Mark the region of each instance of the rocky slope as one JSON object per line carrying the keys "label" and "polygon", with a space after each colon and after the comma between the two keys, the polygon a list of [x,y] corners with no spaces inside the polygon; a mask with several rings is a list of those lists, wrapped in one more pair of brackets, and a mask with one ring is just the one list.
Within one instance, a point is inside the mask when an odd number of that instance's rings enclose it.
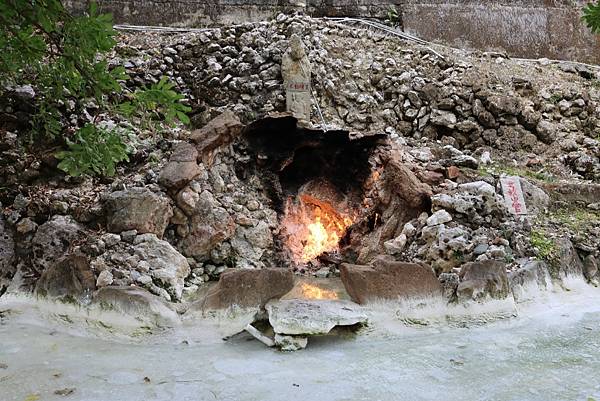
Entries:
{"label": "rocky slope", "polygon": [[[281,15],[274,21],[181,34],[123,33],[110,64],[124,66],[131,78],[126,84],[130,90],[168,75],[189,98],[195,132],[175,128],[158,136],[138,129],[130,141],[134,148],[133,161],[113,179],[68,179],[57,172],[51,153],[24,153],[14,132],[3,131],[1,173],[3,216],[0,220],[0,294],[8,287],[44,290],[48,295],[84,297],[97,287],[136,284],[169,301],[179,300],[230,268],[274,266],[277,250],[280,218],[260,174],[251,170],[239,173],[250,157],[239,136],[245,125],[285,108],[279,63],[291,33],[301,33],[312,64],[314,97],[312,123],[322,130],[347,129],[354,137],[384,132],[395,162],[379,161],[383,172],[392,171],[381,189],[404,173],[390,168],[397,162],[430,191],[431,207],[417,217],[364,239],[365,255],[358,263],[374,263],[374,253],[398,260],[428,264],[439,279],[449,300],[509,296],[511,284],[534,280],[545,283],[548,273],[555,280],[575,273],[596,283],[600,241],[600,70],[577,65],[511,60],[499,54],[479,54],[415,45],[393,37],[320,20]],[[519,218],[507,212],[498,181],[502,175],[520,176],[530,214]],[[52,292],[48,279],[63,281],[72,277],[72,290]],[[340,273],[335,263],[320,270],[321,275]],[[392,221],[394,208],[389,208],[384,218]],[[85,262],[64,259],[83,255]]]}

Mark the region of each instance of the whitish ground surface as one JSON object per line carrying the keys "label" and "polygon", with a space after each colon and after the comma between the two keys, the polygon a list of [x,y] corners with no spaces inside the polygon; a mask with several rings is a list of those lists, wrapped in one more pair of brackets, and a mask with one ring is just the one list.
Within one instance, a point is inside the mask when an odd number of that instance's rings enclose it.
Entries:
{"label": "whitish ground surface", "polygon": [[[518,316],[485,323],[478,319],[446,318],[441,310],[438,319],[421,320],[401,317],[402,312],[375,318],[372,327],[355,338],[326,337],[310,340],[308,349],[294,353],[281,353],[243,335],[223,342],[207,323],[185,324],[175,330],[151,334],[137,327],[134,337],[123,335],[119,328],[127,323],[76,311],[63,311],[28,301],[0,300],[0,350],[0,401],[64,400],[108,401],[193,400],[321,401],[326,400],[495,400],[587,400],[589,396],[600,400],[600,289],[578,288],[571,291],[546,294],[534,304],[517,305]],[[54,390],[75,389],[69,396],[56,395]],[[412,322],[410,328],[401,322]]]}

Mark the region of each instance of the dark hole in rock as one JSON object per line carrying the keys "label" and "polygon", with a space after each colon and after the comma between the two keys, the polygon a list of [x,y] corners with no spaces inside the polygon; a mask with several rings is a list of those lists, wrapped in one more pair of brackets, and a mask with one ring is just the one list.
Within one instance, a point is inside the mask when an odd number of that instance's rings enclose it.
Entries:
{"label": "dark hole in rock", "polygon": [[[266,191],[273,203],[273,207],[280,215],[281,232],[275,244],[281,252],[281,258],[284,264],[297,265],[312,264],[319,265],[322,261],[338,263],[344,258],[328,255],[328,253],[338,254],[341,245],[348,244],[347,234],[357,222],[365,220],[373,221],[368,227],[375,227],[373,212],[365,202],[378,161],[375,150],[388,142],[384,134],[353,136],[347,131],[337,130],[325,131],[298,126],[296,119],[290,117],[262,119],[246,127],[244,134],[250,156],[249,160],[241,160],[236,168],[236,174],[243,179],[250,164],[258,170]],[[350,249],[347,255],[351,256],[355,254]]]}

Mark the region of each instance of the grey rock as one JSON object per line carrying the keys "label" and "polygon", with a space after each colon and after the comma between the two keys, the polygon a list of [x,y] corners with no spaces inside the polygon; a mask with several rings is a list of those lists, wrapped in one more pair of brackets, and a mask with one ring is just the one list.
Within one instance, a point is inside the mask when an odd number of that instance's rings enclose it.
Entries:
{"label": "grey rock", "polygon": [[286,300],[272,301],[266,304],[266,308],[270,323],[276,333],[288,335],[309,335],[328,334],[335,326],[348,326],[367,323],[367,316],[358,305],[348,301],[336,300],[306,300],[292,299]]}
{"label": "grey rock", "polygon": [[141,288],[133,286],[108,286],[100,289],[94,293],[92,303],[104,309],[117,311],[121,313],[129,315],[136,319],[148,322],[158,326],[174,326],[178,324],[180,320],[176,312],[169,307],[160,297],[151,294],[147,291]]}
{"label": "grey rock", "polygon": [[127,190],[114,192],[109,195],[106,201],[105,206],[107,217],[107,227],[110,232],[117,233],[124,231],[136,229],[138,233],[153,233],[161,238],[173,214],[169,199],[165,195],[155,193],[146,188],[132,188]]}
{"label": "grey rock", "polygon": [[101,239],[104,243],[107,248],[111,248],[117,244],[121,241],[121,236],[117,234],[110,233],[106,233],[101,236]]}
{"label": "grey rock", "polygon": [[95,277],[86,258],[80,255],[69,255],[62,258],[48,268],[44,270],[40,278],[36,283],[35,292],[37,295],[59,300],[66,302],[74,302],[83,301],[86,293],[90,294],[95,288]]}
{"label": "grey rock", "polygon": [[104,270],[102,271],[101,271],[97,278],[96,285],[99,288],[108,286],[112,284],[113,282],[113,277],[112,273],[108,270]]}
{"label": "grey rock", "polygon": [[483,300],[489,297],[495,299],[503,299],[507,297],[509,293],[509,287],[505,264],[502,262],[489,260],[480,262],[471,262],[462,266],[460,275],[461,281],[457,289],[457,293],[459,300],[463,301],[472,300]]}
{"label": "grey rock", "polygon": [[429,217],[427,219],[427,225],[429,226],[433,226],[446,223],[452,221],[452,217],[447,211],[442,209],[435,212]]}
{"label": "grey rock", "polygon": [[598,264],[596,259],[593,254],[592,256],[591,254],[585,257],[583,261],[583,271],[584,275],[587,279],[591,281],[591,280],[595,279],[598,273]]}
{"label": "grey rock", "polygon": [[57,260],[64,255],[74,242],[85,235],[84,227],[75,221],[71,216],[53,216],[48,222],[41,225],[34,236],[32,242],[33,258],[32,262],[34,269],[40,273],[47,269]]}
{"label": "grey rock", "polygon": [[514,297],[516,301],[522,301],[527,299],[529,294],[535,293],[541,290],[548,290],[552,288],[552,282],[547,265],[544,261],[534,260],[526,260],[521,262],[518,269],[510,272],[508,275],[509,285]]}
{"label": "grey rock", "polygon": [[275,334],[274,341],[275,345],[279,347],[283,351],[297,351],[306,348],[308,342],[308,338],[304,336],[291,336],[287,335]]}
{"label": "grey rock", "polygon": [[190,268],[186,258],[171,246],[168,242],[158,239],[156,235],[152,234],[144,234],[135,239],[141,239],[134,247],[135,254],[139,256],[140,260],[145,261],[149,266],[149,273],[155,282],[159,283],[164,287],[174,300],[180,300],[184,285],[184,280],[190,273]]}

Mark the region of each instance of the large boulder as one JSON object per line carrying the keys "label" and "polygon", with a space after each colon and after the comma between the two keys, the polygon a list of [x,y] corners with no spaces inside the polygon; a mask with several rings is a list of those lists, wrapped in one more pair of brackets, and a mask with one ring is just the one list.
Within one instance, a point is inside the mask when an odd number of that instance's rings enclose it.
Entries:
{"label": "large boulder", "polygon": [[209,122],[203,128],[192,131],[190,138],[195,144],[200,156],[206,161],[214,150],[222,146],[230,143],[241,134],[244,126],[236,115],[231,111],[227,110]]}
{"label": "large boulder", "polygon": [[198,152],[195,147],[191,144],[183,142],[176,145],[167,165],[162,170],[157,181],[167,189],[181,189],[202,172],[197,163]]}
{"label": "large boulder", "polygon": [[556,248],[557,258],[550,262],[552,268],[551,273],[555,275],[555,277],[563,279],[572,277],[575,278],[579,278],[583,276],[584,272],[584,268],[583,263],[572,243],[570,239],[563,237],[556,240]]}
{"label": "large boulder", "polygon": [[210,290],[205,298],[198,301],[196,306],[205,311],[212,310],[227,309],[232,307],[247,308],[263,308],[268,301],[275,298],[280,298],[291,290],[294,285],[294,276],[291,270],[282,268],[267,268],[265,269],[235,269],[227,270],[221,274],[219,282]]}
{"label": "large boulder", "polygon": [[82,238],[85,234],[85,229],[70,216],[57,215],[39,227],[32,241],[32,247],[33,255],[32,264],[34,269],[40,274],[52,265],[69,250],[76,240]]}
{"label": "large boulder", "polygon": [[540,188],[530,181],[520,177],[520,182],[527,210],[529,214],[537,214],[545,212],[548,208],[550,204],[550,197],[544,190]]}
{"label": "large boulder", "polygon": [[221,206],[212,193],[208,191],[204,191],[199,194],[195,193],[191,189],[187,188],[180,192],[178,196],[178,205],[186,212],[190,214],[189,233],[181,242],[181,249],[186,256],[203,258],[208,257],[211,251],[220,243],[232,237],[235,231],[235,226],[234,221],[227,210]]}
{"label": "large boulder", "polygon": [[169,199],[164,195],[155,193],[146,188],[132,188],[127,190],[113,192],[109,194],[106,200],[105,207],[107,218],[107,227],[110,232],[119,233],[123,231],[134,230],[141,234],[146,233],[152,233],[161,238],[173,214]]}
{"label": "large boulder", "polygon": [[384,300],[394,300],[410,298],[422,298],[442,295],[442,286],[430,267],[417,264],[376,259],[373,266],[345,264],[340,266],[341,279],[348,293],[354,301],[363,304],[373,301]]}
{"label": "large boulder", "polygon": [[180,321],[176,312],[170,308],[168,304],[161,298],[151,294],[147,291],[141,288],[134,286],[108,286],[100,289],[94,293],[92,304],[97,305],[106,310],[112,310],[135,317],[135,319],[148,320],[152,323],[159,326],[174,326]]}
{"label": "large boulder", "polygon": [[458,286],[457,291],[458,299],[462,301],[475,300],[482,300],[486,298],[503,299],[507,297],[510,291],[505,263],[498,261],[489,260],[485,261],[471,262],[462,266],[461,271],[459,276],[461,280]]}
{"label": "large boulder", "polygon": [[508,274],[509,285],[514,297],[516,301],[521,301],[529,298],[529,294],[535,294],[539,292],[552,289],[552,282],[547,265],[544,261],[536,260],[527,260],[521,263],[520,264],[519,268],[513,271]]}
{"label": "large boulder", "polygon": [[43,272],[40,278],[36,283],[35,292],[38,296],[43,296],[67,302],[77,302],[87,295],[92,293],[95,289],[95,276],[91,269],[87,258],[81,255],[71,254],[62,258]]}
{"label": "large boulder", "polygon": [[349,326],[367,323],[367,316],[361,309],[361,307],[349,301],[339,300],[316,300],[291,299],[287,300],[278,300],[267,303],[266,308],[270,323],[275,333],[286,335],[320,335],[329,333],[335,326]]}
{"label": "large boulder", "polygon": [[190,273],[190,267],[186,258],[182,255],[166,241],[161,240],[154,234],[146,234],[136,237],[134,251],[141,261],[145,261],[149,268],[149,273],[155,283],[160,287],[165,289],[174,300],[180,300],[184,285],[184,280]]}

